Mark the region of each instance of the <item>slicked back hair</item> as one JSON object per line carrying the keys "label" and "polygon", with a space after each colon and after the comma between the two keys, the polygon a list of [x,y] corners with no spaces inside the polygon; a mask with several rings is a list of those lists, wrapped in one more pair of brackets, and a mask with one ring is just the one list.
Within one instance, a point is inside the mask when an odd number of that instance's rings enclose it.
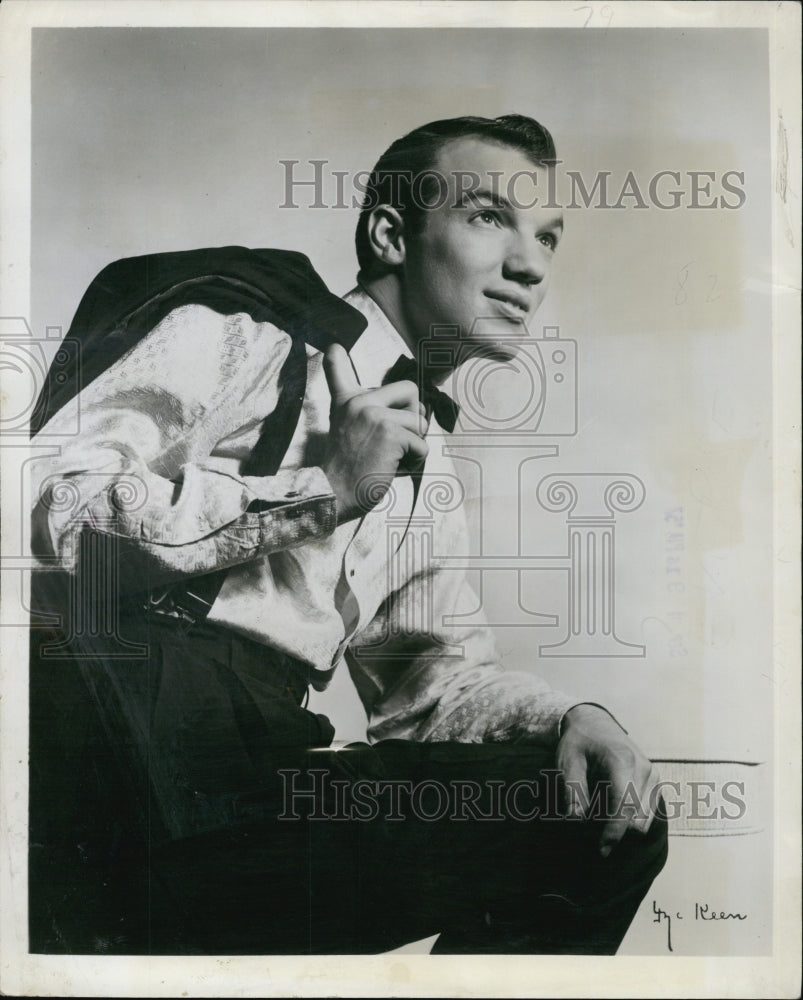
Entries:
{"label": "slicked back hair", "polygon": [[387,268],[374,254],[368,238],[368,222],[371,211],[379,205],[386,204],[395,208],[403,218],[407,232],[415,234],[421,231],[425,223],[427,207],[433,204],[439,179],[435,174],[435,166],[442,148],[452,140],[471,136],[521,151],[536,166],[547,166],[556,160],[555,144],[549,131],[532,118],[515,113],[492,119],[470,116],[439,120],[422,126],[395,141],[380,158],[370,175],[357,224],[355,238],[357,256],[361,275],[368,279],[384,272]]}

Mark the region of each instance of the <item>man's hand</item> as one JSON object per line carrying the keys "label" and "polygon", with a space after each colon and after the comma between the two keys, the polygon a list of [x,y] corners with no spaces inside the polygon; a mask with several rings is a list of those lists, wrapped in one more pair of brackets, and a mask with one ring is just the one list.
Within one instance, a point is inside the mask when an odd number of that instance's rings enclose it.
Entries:
{"label": "man's hand", "polygon": [[323,468],[336,496],[338,523],[354,519],[373,507],[383,498],[397,472],[409,472],[423,464],[427,456],[425,409],[420,402],[417,385],[410,381],[401,381],[378,388],[365,389],[358,384],[346,351],[335,343],[327,349],[324,359],[324,371],[332,398],[328,452]]}
{"label": "man's hand", "polygon": [[[629,826],[645,834],[652,819],[655,794],[653,790],[659,779],[657,770],[607,712],[595,705],[581,704],[569,710],[564,718],[563,731],[557,750],[557,764],[562,772],[567,796],[567,814],[578,818],[588,816],[594,790],[607,791],[607,811],[600,838],[600,853],[606,858],[621,839]],[[606,807],[604,793],[600,801]]]}

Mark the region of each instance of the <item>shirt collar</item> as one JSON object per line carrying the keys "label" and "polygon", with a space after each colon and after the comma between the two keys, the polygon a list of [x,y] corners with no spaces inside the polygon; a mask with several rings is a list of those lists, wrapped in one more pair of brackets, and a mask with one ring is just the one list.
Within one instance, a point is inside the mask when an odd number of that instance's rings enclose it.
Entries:
{"label": "shirt collar", "polygon": [[380,386],[385,376],[400,355],[413,358],[411,350],[383,311],[361,286],[357,286],[343,297],[349,304],[363,313],[368,322],[367,327],[350,351],[350,357],[360,383],[367,386]]}

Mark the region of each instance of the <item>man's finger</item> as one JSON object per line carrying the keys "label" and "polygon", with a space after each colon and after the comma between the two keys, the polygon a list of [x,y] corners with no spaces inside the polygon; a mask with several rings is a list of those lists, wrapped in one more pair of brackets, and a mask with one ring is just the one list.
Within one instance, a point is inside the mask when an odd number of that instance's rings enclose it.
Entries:
{"label": "man's finger", "polygon": [[418,387],[411,381],[399,381],[369,390],[366,394],[365,404],[389,407],[399,409],[407,409],[416,413],[420,412],[420,401]]}
{"label": "man's finger", "polygon": [[651,762],[651,768],[640,790],[640,800],[641,806],[640,815],[631,818],[629,826],[643,834],[647,833],[656,814],[657,800],[657,795],[655,790],[661,781],[661,774],[657,767]]}
{"label": "man's finger", "polygon": [[406,409],[397,409],[387,408],[387,419],[413,433],[420,437],[425,436],[427,429],[427,421],[420,413],[411,411]]}
{"label": "man's finger", "polygon": [[567,817],[582,819],[585,815],[585,806],[589,801],[589,796],[587,780],[587,763],[584,755],[577,752],[570,752],[558,762],[562,770],[566,813]]}
{"label": "man's finger", "polygon": [[425,440],[416,433],[404,430],[403,432],[403,442],[405,449],[405,466],[409,467],[414,466],[425,461],[428,455],[429,449]]}
{"label": "man's finger", "polygon": [[649,820],[648,812],[649,806],[645,800],[651,772],[651,763],[642,757],[633,761],[614,757],[609,766],[610,796],[606,805],[608,816],[600,837],[600,852],[606,858],[630,828],[637,829]]}
{"label": "man's finger", "polygon": [[344,402],[355,394],[362,391],[348,355],[342,345],[335,343],[330,345],[324,353],[323,368],[332,399],[336,403]]}
{"label": "man's finger", "polygon": [[599,841],[600,847],[600,853],[603,857],[607,857],[624,836],[628,829],[630,821],[626,818],[614,818],[608,820],[605,824]]}

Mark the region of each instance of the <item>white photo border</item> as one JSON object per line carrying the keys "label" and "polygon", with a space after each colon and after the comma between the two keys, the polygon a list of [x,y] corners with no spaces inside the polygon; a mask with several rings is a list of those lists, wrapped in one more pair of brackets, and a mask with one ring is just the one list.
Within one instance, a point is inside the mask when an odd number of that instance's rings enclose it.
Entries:
{"label": "white photo border", "polygon": [[[367,957],[113,957],[34,955],[27,953],[27,634],[21,629],[0,628],[3,699],[0,707],[2,820],[2,894],[0,987],[5,994],[52,996],[467,996],[593,996],[597,997],[728,996],[773,997],[798,995],[800,979],[800,786],[799,505],[800,385],[798,371],[800,287],[800,8],[797,4],[597,2],[540,3],[270,2],[234,0],[225,4],[192,0],[117,0],[113,3],[82,0],[7,0],[0,10],[0,192],[0,299],[4,315],[30,316],[30,80],[31,34],[33,27],[146,26],[474,27],[497,26],[566,27],[592,31],[603,6],[612,11],[618,27],[756,27],[766,29],[771,59],[772,177],[785,173],[785,184],[776,184],[773,201],[773,299],[775,592],[776,722],[775,922],[772,956],[744,958],[623,957],[613,959],[543,956],[523,957],[386,955]],[[20,515],[18,489],[3,476],[3,525]],[[780,119],[785,124],[786,154],[778,140]]]}

